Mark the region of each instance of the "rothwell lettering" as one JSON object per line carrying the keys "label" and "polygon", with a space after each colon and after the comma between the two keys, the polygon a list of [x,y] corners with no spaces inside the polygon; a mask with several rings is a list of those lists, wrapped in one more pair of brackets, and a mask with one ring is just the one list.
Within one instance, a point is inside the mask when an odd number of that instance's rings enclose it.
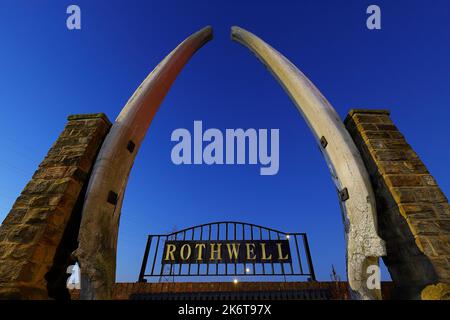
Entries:
{"label": "rothwell lettering", "polygon": [[226,240],[222,241],[166,241],[162,258],[162,264],[213,263],[291,263],[291,257],[289,243],[287,240],[235,240]]}

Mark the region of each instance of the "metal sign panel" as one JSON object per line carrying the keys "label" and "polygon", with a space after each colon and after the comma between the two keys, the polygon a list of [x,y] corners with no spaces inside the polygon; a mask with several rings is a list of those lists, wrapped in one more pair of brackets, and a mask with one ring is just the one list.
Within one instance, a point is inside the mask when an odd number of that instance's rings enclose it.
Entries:
{"label": "metal sign panel", "polygon": [[291,254],[288,240],[234,240],[216,241],[166,241],[161,261],[162,264],[188,264],[197,263],[201,264],[208,263],[292,263]]}

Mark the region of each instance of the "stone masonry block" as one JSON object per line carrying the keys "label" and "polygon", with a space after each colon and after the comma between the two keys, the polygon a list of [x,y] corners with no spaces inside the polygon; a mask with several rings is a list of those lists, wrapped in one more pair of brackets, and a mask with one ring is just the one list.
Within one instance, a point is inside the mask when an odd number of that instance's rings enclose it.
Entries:
{"label": "stone masonry block", "polygon": [[71,219],[75,206],[85,197],[81,193],[82,188],[87,184],[89,173],[95,160],[96,155],[108,131],[111,124],[104,114],[70,116],[68,122],[63,131],[55,142],[31,179],[15,202],[12,209],[0,227],[0,298],[41,299],[48,299],[46,274],[52,267],[68,223]]}
{"label": "stone masonry block", "polygon": [[[450,283],[450,216],[448,200],[429,171],[394,123],[385,110],[354,109],[350,111],[345,121],[346,126],[362,156],[373,183],[377,204],[377,211],[380,232],[384,237],[388,251],[388,255],[385,260],[394,282],[398,297],[418,299],[435,295],[441,285]],[[427,294],[421,294],[425,287]],[[442,297],[448,294],[438,294]]]}

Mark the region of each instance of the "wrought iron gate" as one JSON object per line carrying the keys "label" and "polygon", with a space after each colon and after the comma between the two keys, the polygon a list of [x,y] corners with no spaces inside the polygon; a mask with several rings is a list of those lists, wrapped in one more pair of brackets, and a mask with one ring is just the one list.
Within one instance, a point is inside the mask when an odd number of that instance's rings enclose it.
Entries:
{"label": "wrought iron gate", "polygon": [[[145,282],[148,277],[178,277],[183,276],[187,277],[194,276],[210,277],[223,276],[303,276],[315,282],[315,275],[306,233],[288,233],[254,224],[231,221],[224,221],[198,225],[168,234],[150,235],[148,237],[138,281]],[[171,241],[197,241],[201,242],[216,241],[229,241],[270,241],[274,240],[287,241],[290,249],[291,257],[288,262],[235,262],[224,262],[212,261],[200,262],[191,261],[180,263],[166,263],[163,258],[163,251],[167,243]]]}

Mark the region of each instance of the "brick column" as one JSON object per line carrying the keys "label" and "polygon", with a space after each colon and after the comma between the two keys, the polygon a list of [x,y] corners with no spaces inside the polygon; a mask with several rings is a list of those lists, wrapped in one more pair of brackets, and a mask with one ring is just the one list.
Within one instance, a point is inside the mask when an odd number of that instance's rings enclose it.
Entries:
{"label": "brick column", "polygon": [[0,299],[47,299],[57,282],[64,284],[66,277],[64,269],[70,256],[69,251],[75,249],[84,192],[92,166],[100,146],[111,125],[105,114],[70,115],[66,126],[18,198],[0,227]]}
{"label": "brick column", "polygon": [[350,111],[345,121],[346,126],[361,153],[370,175],[377,202],[377,211],[380,236],[386,241],[387,255],[383,260],[388,268],[395,285],[394,293],[398,298],[429,299],[450,298],[450,216],[448,200],[422,161],[393,123],[387,110],[368,110],[358,109]]}

